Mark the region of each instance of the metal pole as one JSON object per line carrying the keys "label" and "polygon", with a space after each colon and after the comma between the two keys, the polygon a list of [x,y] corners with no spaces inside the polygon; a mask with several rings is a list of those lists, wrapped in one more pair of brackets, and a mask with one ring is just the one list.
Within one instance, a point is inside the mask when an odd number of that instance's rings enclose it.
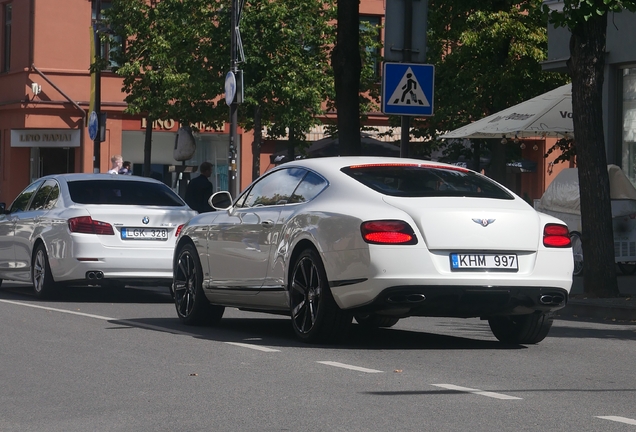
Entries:
{"label": "metal pole", "polygon": [[[98,121],[98,132],[93,142],[94,147],[93,158],[93,172],[97,173],[100,172],[100,152],[101,142],[100,138],[101,124],[101,98],[101,67],[98,67],[95,72],[95,104],[94,109],[97,115]],[[101,18],[101,0],[96,0],[95,3],[96,10],[95,21],[95,36],[94,38],[96,59],[100,62],[102,57],[101,48],[101,43],[99,29]]]}
{"label": "metal pole", "polygon": [[[403,57],[403,61],[406,63],[410,62],[412,58],[412,35],[413,13],[413,0],[405,0],[404,19],[404,36]],[[401,134],[400,157],[405,158],[409,157],[410,131],[410,117],[403,115],[401,118]]]}
{"label": "metal pole", "polygon": [[[237,139],[237,110],[238,106],[236,93],[230,105],[230,134],[228,158],[228,186],[229,192],[233,195],[237,193],[236,147]],[[231,71],[235,76],[238,69],[237,47],[238,43],[237,38],[238,4],[238,0],[232,0],[231,9]]]}

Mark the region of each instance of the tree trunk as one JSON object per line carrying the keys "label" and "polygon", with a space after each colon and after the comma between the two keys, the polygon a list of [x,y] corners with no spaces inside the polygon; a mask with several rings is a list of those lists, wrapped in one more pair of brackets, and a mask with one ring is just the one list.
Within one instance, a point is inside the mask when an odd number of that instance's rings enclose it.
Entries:
{"label": "tree trunk", "polygon": [[152,137],[153,119],[150,117],[147,118],[145,137],[144,146],[144,154],[143,177],[151,177],[151,157]]}
{"label": "tree trunk", "polygon": [[287,152],[288,160],[289,161],[293,161],[295,160],[295,156],[296,142],[297,141],[295,128],[293,127],[289,127]]}
{"label": "tree trunk", "polygon": [[501,143],[502,138],[491,139],[490,147],[491,151],[491,158],[488,173],[488,177],[506,186],[506,145],[514,145],[510,142],[505,144]]}
{"label": "tree trunk", "polygon": [[361,69],[361,63],[359,35],[359,0],[338,0],[337,23],[337,42],[332,54],[332,66],[334,70],[338,131],[339,146],[341,155],[361,155],[360,123],[360,110],[359,93]]}
{"label": "tree trunk", "polygon": [[260,105],[257,105],[254,109],[254,140],[252,144],[253,161],[252,166],[252,180],[256,180],[260,175],[260,159],[261,155],[262,135],[262,126],[261,121],[262,113],[262,109]]}
{"label": "tree trunk", "polygon": [[580,204],[582,228],[582,243],[585,267],[584,274],[584,292],[599,297],[615,297],[619,294],[616,276],[609,181],[603,129],[602,108],[602,90],[604,75],[607,14],[600,16],[596,15],[570,29],[572,33],[570,44],[571,57],[568,61],[568,67],[572,80],[572,103],[580,194]]}

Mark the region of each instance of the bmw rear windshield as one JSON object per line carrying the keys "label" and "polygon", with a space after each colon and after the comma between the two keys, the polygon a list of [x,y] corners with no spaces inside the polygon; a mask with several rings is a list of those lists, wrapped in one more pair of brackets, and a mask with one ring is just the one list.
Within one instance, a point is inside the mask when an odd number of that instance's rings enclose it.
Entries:
{"label": "bmw rear windshield", "polygon": [[122,181],[110,180],[81,180],[68,182],[69,193],[73,202],[83,204],[137,205],[146,206],[157,206],[180,207],[185,205],[181,198],[165,185],[155,183],[139,181]]}
{"label": "bmw rear windshield", "polygon": [[503,199],[509,200],[514,199],[512,195],[492,181],[469,170],[459,167],[438,165],[400,164],[369,164],[344,167],[341,171],[370,188],[385,195],[400,197],[469,197]]}

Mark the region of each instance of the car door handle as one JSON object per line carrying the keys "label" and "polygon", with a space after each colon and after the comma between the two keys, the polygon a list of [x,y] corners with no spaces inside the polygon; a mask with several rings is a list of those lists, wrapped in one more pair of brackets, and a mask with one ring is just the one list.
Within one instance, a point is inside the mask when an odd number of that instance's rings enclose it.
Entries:
{"label": "car door handle", "polygon": [[260,224],[265,228],[272,228],[274,226],[274,222],[271,220],[267,220],[265,221],[264,221]]}

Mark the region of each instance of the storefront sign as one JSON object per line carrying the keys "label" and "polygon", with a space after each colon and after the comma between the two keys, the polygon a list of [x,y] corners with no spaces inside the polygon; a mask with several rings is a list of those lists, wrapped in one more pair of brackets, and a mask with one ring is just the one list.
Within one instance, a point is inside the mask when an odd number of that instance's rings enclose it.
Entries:
{"label": "storefront sign", "polygon": [[81,131],[77,129],[11,129],[11,147],[79,147],[80,143]]}
{"label": "storefront sign", "polygon": [[[178,122],[172,119],[168,119],[166,120],[156,120],[152,122],[152,129],[156,130],[173,131],[171,130],[177,131],[179,126]],[[208,125],[202,122],[192,123],[192,127],[200,132],[223,132],[223,128],[215,129],[212,125]],[[142,117],[141,122],[141,129],[146,129],[147,125],[147,119]]]}

